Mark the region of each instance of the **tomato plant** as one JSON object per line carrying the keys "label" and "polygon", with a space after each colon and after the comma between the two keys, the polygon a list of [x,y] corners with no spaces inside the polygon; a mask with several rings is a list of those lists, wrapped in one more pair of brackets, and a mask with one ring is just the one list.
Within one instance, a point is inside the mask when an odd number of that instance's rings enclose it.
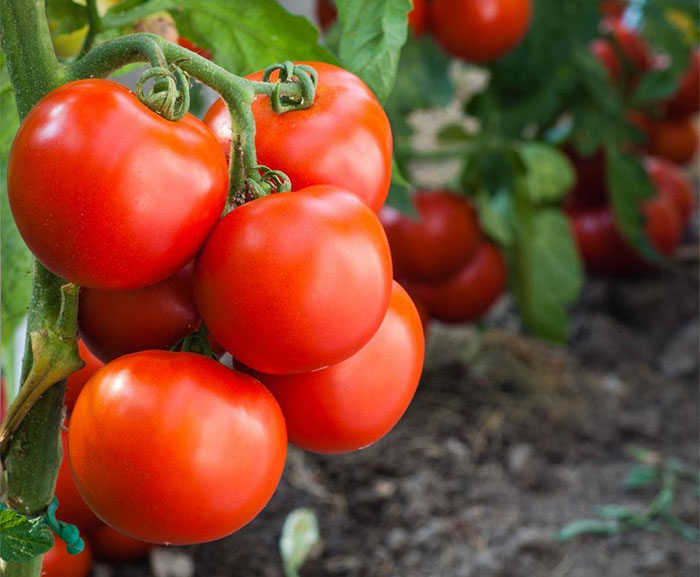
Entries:
{"label": "tomato plant", "polygon": [[286,432],[282,414],[272,395],[256,380],[199,355],[161,351],[148,351],[124,356],[108,364],[91,379],[80,394],[71,418],[69,437],[70,462],[76,484],[86,501],[101,520],[128,536],[149,542],[174,544],[197,543],[218,539],[239,529],[257,515],[271,497],[281,476],[286,453]]}
{"label": "tomato plant", "polygon": [[418,311],[405,290],[394,280],[389,307],[380,327],[368,343],[352,356],[342,362],[318,371],[287,376],[257,375],[277,399],[284,414],[290,442],[304,449],[321,453],[340,453],[356,450],[370,445],[388,433],[404,413],[413,397],[422,371],[424,348],[423,331]]}
{"label": "tomato plant", "polygon": [[694,115],[700,112],[700,49],[695,49],[692,53],[690,64],[687,71],[680,81],[678,89],[665,103],[665,110],[669,117],[676,118],[682,118]]}
{"label": "tomato plant", "polygon": [[41,577],[86,577],[90,574],[92,557],[90,545],[86,540],[85,544],[85,548],[79,555],[73,555],[68,552],[64,542],[56,538],[54,546],[44,555],[41,573]]}
{"label": "tomato plant", "polygon": [[85,366],[68,377],[66,385],[65,404],[68,412],[71,412],[74,406],[80,392],[88,380],[103,364],[85,345],[81,339],[78,343],[80,358],[84,361]]}
{"label": "tomato plant", "polygon": [[274,374],[305,372],[340,362],[358,351],[378,329],[389,303],[392,270],[388,243],[377,216],[353,194],[334,186],[315,186],[289,193],[282,193],[254,200],[231,212],[217,225],[195,265],[194,280],[195,301],[205,323],[218,342],[238,360],[258,371]]}
{"label": "tomato plant", "polygon": [[227,183],[225,160],[215,140],[203,124],[190,115],[175,123],[162,118],[150,110],[125,88],[108,80],[79,80],[65,85],[50,93],[30,112],[17,133],[8,161],[8,189],[11,209],[19,230],[30,249],[49,270],[71,282],[88,287],[107,289],[131,289],[153,284],[173,274],[194,257],[219,217],[225,203]]}
{"label": "tomato plant", "polygon": [[126,291],[113,291],[86,288],[81,291],[78,320],[81,338],[89,350],[101,360],[107,362],[128,353],[152,349],[168,349],[200,325],[200,318],[195,306],[192,288],[192,262],[174,275],[159,283],[148,287]]}
{"label": "tomato plant", "polygon": [[694,158],[698,149],[698,131],[692,118],[686,118],[679,120],[663,120],[652,123],[647,147],[651,154],[664,158],[679,164],[685,164]]}
{"label": "tomato plant", "polygon": [[90,532],[90,540],[95,558],[113,562],[124,562],[136,560],[146,556],[155,545],[134,539],[117,531],[106,525],[102,524]]}
{"label": "tomato plant", "polygon": [[668,197],[676,207],[682,224],[687,223],[692,213],[695,202],[693,188],[691,183],[676,165],[663,159],[650,157],[646,159],[645,165],[648,173],[657,190],[659,195]]}

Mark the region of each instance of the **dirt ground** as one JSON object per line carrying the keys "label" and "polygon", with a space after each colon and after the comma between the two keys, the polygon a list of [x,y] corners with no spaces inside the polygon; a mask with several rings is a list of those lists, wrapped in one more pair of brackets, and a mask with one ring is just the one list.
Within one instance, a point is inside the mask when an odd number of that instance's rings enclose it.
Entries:
{"label": "dirt ground", "polygon": [[[553,533],[572,520],[592,517],[596,505],[621,504],[641,511],[655,497],[656,489],[627,492],[622,484],[634,461],[625,448],[633,444],[698,467],[698,398],[698,262],[693,254],[675,269],[644,279],[591,281],[576,312],[572,345],[560,349],[521,335],[509,302],[504,300],[482,328],[430,326],[428,363],[416,397],[403,420],[388,437],[363,452],[326,458],[291,448],[283,481],[265,512],[241,532],[214,544],[176,549],[158,549],[144,562],[119,567],[97,566],[95,577],[278,577],[284,575],[277,546],[284,517],[296,507],[312,507],[318,515],[323,543],[301,572],[301,577],[686,577],[697,576],[700,568],[699,548],[665,526],[654,532],[640,530],[616,536],[584,536],[560,545]],[[681,489],[674,510],[684,522],[699,526],[698,493]]]}

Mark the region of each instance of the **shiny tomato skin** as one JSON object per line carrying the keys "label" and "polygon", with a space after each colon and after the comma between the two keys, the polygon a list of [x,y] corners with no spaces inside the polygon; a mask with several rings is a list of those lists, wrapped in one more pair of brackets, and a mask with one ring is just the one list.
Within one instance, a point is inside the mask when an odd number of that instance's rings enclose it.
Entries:
{"label": "shiny tomato skin", "polygon": [[522,41],[529,27],[532,14],[532,0],[433,0],[430,4],[430,26],[435,38],[447,52],[458,58],[478,63],[486,63],[499,59],[511,51]]}
{"label": "shiny tomato skin", "polygon": [[698,149],[698,131],[692,117],[678,120],[666,120],[652,123],[647,148],[652,155],[667,159],[678,164],[686,164],[694,158]]}
{"label": "shiny tomato skin", "polygon": [[284,414],[290,442],[301,448],[318,453],[342,453],[361,449],[375,442],[388,433],[402,416],[413,398],[421,375],[424,356],[424,336],[418,311],[405,290],[394,281],[390,305],[380,328],[365,346],[345,361],[322,370],[289,376],[257,375],[277,399]]}
{"label": "shiny tomato skin", "polygon": [[66,385],[65,403],[68,414],[72,411],[80,392],[89,379],[99,368],[103,366],[103,362],[94,355],[79,338],[78,343],[80,358],[85,362],[85,366],[68,377]]}
{"label": "shiny tomato skin", "polygon": [[659,195],[669,197],[677,209],[682,224],[687,223],[692,213],[695,203],[695,196],[692,184],[685,176],[677,166],[671,162],[660,158],[649,157],[645,161],[645,167]]}
{"label": "shiny tomato skin", "polygon": [[107,289],[131,289],[153,284],[173,274],[194,257],[222,212],[227,197],[227,175],[226,162],[213,136],[199,120],[189,114],[177,123],[168,121],[151,111],[124,87],[107,80],[91,79],[71,82],[51,92],[32,109],[20,127],[9,155],[8,186],[11,209],[21,235],[31,250],[46,267],[60,277],[82,286]]}
{"label": "shiny tomato skin", "polygon": [[[256,125],[256,143],[257,159],[260,164],[282,171],[290,177],[294,191],[313,185],[336,185],[356,194],[375,211],[379,210],[387,196],[391,178],[392,136],[388,119],[380,104],[366,85],[354,74],[332,65],[318,62],[302,62],[313,67],[318,73],[318,86],[313,106],[307,109],[280,114],[273,111],[269,96],[257,95],[252,107]],[[231,140],[230,116],[223,101],[219,98],[205,115],[204,121],[215,134],[227,155]],[[246,77],[257,82],[262,79],[262,71]],[[278,78],[275,72],[270,80]]]}
{"label": "shiny tomato skin", "polygon": [[473,258],[459,271],[455,275],[437,283],[423,283],[414,287],[417,295],[423,299],[431,317],[444,323],[455,324],[476,321],[486,313],[502,294],[505,289],[507,276],[505,260],[499,249],[490,242],[484,242],[479,248]]}
{"label": "shiny tomato skin", "polygon": [[688,70],[682,78],[676,93],[665,103],[666,112],[669,117],[679,119],[694,115],[700,112],[700,49],[693,50],[693,52]]}
{"label": "shiny tomato skin", "polygon": [[253,369],[270,374],[285,374],[311,371],[340,362],[358,351],[378,329],[386,312],[391,292],[392,266],[388,243],[378,217],[352,193],[333,186],[314,186],[294,192],[275,194],[252,201],[230,212],[216,227],[195,265],[194,280],[195,300],[204,322],[214,337],[232,356]]}
{"label": "shiny tomato skin", "polygon": [[63,453],[63,459],[60,466],[55,491],[55,495],[59,502],[59,506],[57,516],[63,521],[76,525],[82,531],[87,531],[99,524],[99,520],[86,503],[78,491],[71,473],[68,457],[68,432],[63,428],[61,432],[61,437]]}
{"label": "shiny tomato skin", "polygon": [[154,544],[134,539],[117,531],[106,525],[100,523],[100,526],[93,530],[90,534],[90,541],[92,545],[95,558],[115,563],[133,561],[146,556],[154,546]]}
{"label": "shiny tomato skin", "polygon": [[270,499],[279,481],[285,461],[287,440],[283,416],[272,395],[252,377],[231,370],[215,361],[197,354],[162,351],[146,351],[120,357],[99,370],[83,389],[73,412],[69,433],[69,454],[73,476],[82,495],[102,521],[127,536],[154,543],[187,544],[211,541],[233,533],[254,518]]}
{"label": "shiny tomato skin", "polygon": [[85,540],[85,547],[83,551],[77,555],[72,555],[67,551],[65,542],[54,535],[55,542],[53,548],[43,555],[41,577],[87,577],[90,573],[92,562],[92,554],[90,544]]}
{"label": "shiny tomato skin", "polygon": [[420,191],[413,195],[413,204],[417,213],[417,218],[405,214],[391,207],[384,206],[379,214],[391,247],[395,278],[407,278],[412,281],[432,281],[447,277],[454,273],[467,263],[475,253],[482,239],[482,235],[474,207],[467,199],[446,191]]}
{"label": "shiny tomato skin", "polygon": [[78,318],[81,338],[92,353],[105,363],[121,356],[138,351],[156,349],[166,350],[190,333],[198,328],[200,320],[194,301],[192,282],[193,263],[189,263],[177,273],[161,282],[144,288],[125,291],[110,291],[98,289],[82,289],[80,294]]}

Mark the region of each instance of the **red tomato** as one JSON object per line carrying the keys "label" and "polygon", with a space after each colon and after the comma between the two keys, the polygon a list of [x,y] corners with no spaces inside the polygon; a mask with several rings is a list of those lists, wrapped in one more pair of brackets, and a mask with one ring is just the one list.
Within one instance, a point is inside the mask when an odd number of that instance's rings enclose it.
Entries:
{"label": "red tomato", "polygon": [[647,171],[659,194],[670,199],[676,207],[682,224],[685,224],[689,220],[695,204],[695,197],[692,184],[683,174],[677,166],[670,162],[663,159],[650,157],[646,159],[645,164]]}
{"label": "red tomato", "polygon": [[[386,200],[391,178],[392,136],[388,119],[381,106],[367,86],[354,74],[332,65],[316,62],[308,62],[318,73],[318,86],[313,106],[308,109],[279,114],[273,111],[269,96],[258,95],[253,105],[256,127],[256,149],[259,163],[284,172],[290,177],[294,191],[313,185],[335,185],[355,193],[376,212]],[[223,101],[219,99],[210,108],[204,119],[228,154],[231,136],[230,116]],[[262,71],[249,76],[250,80],[258,81],[262,80]],[[277,78],[276,72],[270,80]]]}
{"label": "red tomato", "polygon": [[678,120],[668,120],[653,123],[650,134],[648,145],[648,150],[652,155],[661,157],[679,164],[689,163],[694,158],[698,148],[698,131],[692,118]]}
{"label": "red tomato", "polygon": [[391,292],[391,259],[387,240],[377,216],[352,194],[333,186],[314,186],[292,193],[279,193],[252,201],[230,212],[216,227],[195,265],[194,282],[195,299],[203,320],[217,341],[238,360],[256,370],[272,374],[305,372],[338,363],[358,351],[378,329],[386,312]]}
{"label": "red tomato", "polygon": [[82,289],[80,295],[78,319],[81,337],[89,349],[104,362],[132,352],[154,349],[167,349],[198,327],[200,323],[199,315],[196,309],[192,289],[192,274],[193,266],[191,262],[179,272],[156,285],[128,291],[111,291],[96,289]]}
{"label": "red tomato", "polygon": [[619,80],[622,72],[622,68],[615,49],[609,41],[605,39],[598,38],[592,41],[589,46],[589,50],[594,57],[599,60],[606,70],[613,81]]}
{"label": "red tomato", "polygon": [[79,394],[87,381],[103,364],[98,358],[94,356],[82,341],[78,340],[79,353],[81,358],[85,363],[85,366],[68,377],[66,386],[65,403],[68,414],[72,411]]}
{"label": "red tomato", "polygon": [[71,82],[51,92],[32,109],[20,127],[9,155],[8,174],[9,201],[20,233],[31,250],[48,269],[70,282],[89,287],[111,289],[137,288],[158,282],[175,273],[194,257],[222,212],[227,196],[227,172],[225,160],[213,136],[201,122],[191,115],[178,122],[170,122],[151,111],[124,87],[107,80],[91,79]]}
{"label": "red tomato", "polygon": [[81,531],[86,531],[99,524],[99,520],[85,502],[76,487],[71,474],[68,458],[68,449],[67,444],[68,438],[68,434],[66,430],[62,430],[61,435],[63,454],[63,459],[61,463],[55,489],[55,495],[59,502],[57,513],[58,518],[63,521],[76,525]]}
{"label": "red tomato", "polygon": [[379,329],[366,345],[350,358],[336,365],[315,372],[285,376],[258,375],[260,379],[270,390],[279,402],[285,417],[290,442],[306,450],[322,453],[341,453],[356,450],[372,444],[389,432],[402,416],[413,398],[422,370],[424,354],[424,338],[418,311],[405,291],[394,281],[390,305]]}
{"label": "red tomato", "polygon": [[[428,11],[427,0],[413,0],[413,9],[409,12],[408,19],[408,24],[410,28],[416,36],[420,36],[425,32],[428,22]],[[317,0],[316,7],[316,16],[322,31],[326,31],[337,18],[337,11],[335,5],[332,0]]]}
{"label": "red tomato", "polygon": [[576,176],[576,183],[572,191],[572,196],[576,198],[576,201],[585,206],[601,206],[607,204],[608,198],[606,178],[607,164],[605,155],[602,148],[588,156],[581,156],[572,146],[567,146],[564,151],[574,165]]}
{"label": "red tomato", "polygon": [[116,563],[136,560],[146,556],[154,546],[154,544],[134,539],[117,531],[106,525],[102,524],[90,533],[90,540],[94,550],[94,554],[96,558]]}
{"label": "red tomato", "polygon": [[316,7],[316,14],[321,30],[324,31],[337,19],[337,11],[334,2],[331,0],[317,0]]}
{"label": "red tomato", "polygon": [[652,67],[653,61],[650,51],[644,40],[637,31],[630,28],[625,24],[622,18],[608,18],[603,23],[603,28],[610,33],[613,41],[618,46],[629,65],[635,70],[639,72],[643,72],[648,70]]}
{"label": "red tomato", "polygon": [[499,249],[489,242],[483,242],[473,259],[452,277],[437,283],[417,285],[414,289],[427,306],[430,316],[441,322],[459,324],[477,320],[485,314],[503,293],[506,283],[506,268],[505,261]]}
{"label": "red tomato", "polygon": [[[605,274],[632,274],[646,271],[651,268],[650,263],[643,259],[629,244],[618,230],[614,217],[609,207],[584,208],[570,206],[568,210],[571,224],[581,257],[588,270]],[[679,216],[676,208],[669,199],[659,196],[644,203],[642,210],[646,218],[646,234],[653,247],[661,253],[667,255],[671,254],[680,240],[682,230]]]}
{"label": "red tomato", "polygon": [[206,542],[231,534],[252,520],[270,499],[279,481],[284,465],[287,441],[283,416],[272,395],[256,380],[200,355],[162,351],[147,351],[120,357],[96,373],[83,390],[74,409],[69,432],[70,463],[78,489],[102,521],[130,537],[156,543],[182,544]]}
{"label": "red tomato", "polygon": [[185,37],[180,36],[177,43],[182,47],[187,49],[207,59],[212,60],[212,53],[208,50],[204,49],[193,42],[189,39]]}
{"label": "red tomato", "polygon": [[532,10],[531,0],[433,0],[430,4],[430,17],[431,29],[437,41],[452,55],[465,60],[481,63],[486,63],[499,59],[512,50],[522,41],[530,25]]}
{"label": "red tomato", "polygon": [[449,276],[464,266],[472,257],[476,251],[482,237],[475,209],[467,199],[449,192],[437,191],[433,192],[419,192],[413,196],[413,203],[418,214],[418,220],[387,206],[379,213],[391,248],[395,277],[408,279],[412,281],[433,281]]}
{"label": "red tomato", "polygon": [[681,80],[678,90],[673,97],[665,102],[666,110],[669,117],[678,118],[682,118],[697,114],[700,110],[700,50],[698,48],[692,53],[690,65],[687,72]]}
{"label": "red tomato", "polygon": [[90,572],[92,557],[91,551],[89,543],[85,539],[85,548],[79,555],[72,555],[67,551],[65,543],[59,538],[55,536],[55,545],[43,556],[41,577],[87,577]]}
{"label": "red tomato", "polygon": [[600,14],[605,17],[621,17],[624,13],[626,9],[626,3],[618,0],[604,0],[600,2],[599,7]]}

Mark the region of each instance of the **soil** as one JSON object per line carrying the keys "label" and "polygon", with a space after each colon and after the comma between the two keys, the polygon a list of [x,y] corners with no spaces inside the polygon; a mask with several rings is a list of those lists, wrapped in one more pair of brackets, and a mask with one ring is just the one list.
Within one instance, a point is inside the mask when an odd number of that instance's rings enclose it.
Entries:
{"label": "soil", "polygon": [[[612,536],[585,536],[558,544],[554,532],[573,520],[593,517],[596,506],[617,503],[641,511],[652,501],[658,488],[626,491],[622,482],[635,462],[626,449],[630,444],[648,449],[660,458],[676,457],[697,469],[700,419],[698,413],[698,265],[693,255],[674,269],[643,279],[591,281],[574,316],[573,338],[568,348],[556,348],[521,334],[510,302],[505,298],[481,328],[430,325],[428,362],[416,398],[402,421],[385,439],[365,450],[345,456],[319,456],[291,448],[283,482],[264,513],[243,530],[224,540],[201,546],[155,550],[148,559],[132,565],[95,567],[95,577],[184,577],[283,577],[278,541],[285,516],[297,507],[311,507],[318,514],[322,543],[301,571],[301,577],[592,577],[697,576],[700,569],[699,547],[663,525],[654,532],[639,530]],[[700,523],[697,492],[680,486],[674,507],[676,516],[695,527]]]}

